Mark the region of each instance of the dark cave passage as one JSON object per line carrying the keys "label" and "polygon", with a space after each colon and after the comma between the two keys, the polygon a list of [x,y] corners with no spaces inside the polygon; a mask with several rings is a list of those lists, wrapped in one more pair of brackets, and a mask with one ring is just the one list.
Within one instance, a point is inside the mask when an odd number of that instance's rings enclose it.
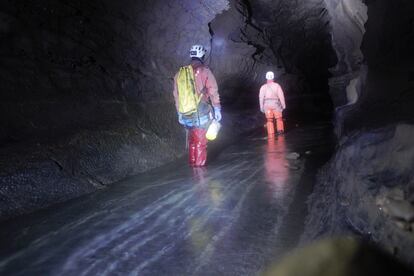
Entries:
{"label": "dark cave passage", "polygon": [[[323,3],[308,6],[297,3],[284,2],[282,7],[259,2],[239,1],[232,1],[230,9],[217,16],[209,25],[212,36],[211,46],[213,59],[210,65],[214,68],[228,69],[222,74],[225,76],[220,87],[223,92],[223,104],[230,110],[258,109],[258,90],[265,80],[263,75],[267,70],[276,71],[276,81],[281,84],[286,94],[287,102],[286,116],[299,121],[308,120],[329,120],[333,113],[333,106],[329,91],[328,81],[331,76],[329,69],[337,64],[336,54],[333,48],[330,33],[329,17]],[[238,60],[242,55],[246,56],[238,70],[224,66],[232,60]],[[247,57],[245,53],[247,45],[254,49]]]}
{"label": "dark cave passage", "polygon": [[[64,206],[68,200],[113,189],[121,181],[134,176],[145,177],[149,171],[157,176],[157,167],[172,166],[175,170],[188,173],[181,161],[187,157],[189,132],[180,125],[173,94],[174,78],[180,67],[191,63],[189,49],[197,43],[208,49],[204,61],[216,79],[221,102],[222,124],[218,139],[207,146],[210,158],[207,167],[215,167],[211,174],[220,173],[221,160],[228,158],[234,163],[250,164],[242,155],[260,159],[266,151],[256,148],[250,152],[248,147],[266,143],[265,115],[260,112],[259,90],[266,81],[266,73],[272,71],[285,96],[286,108],[283,112],[287,143],[293,147],[288,151],[272,150],[280,158],[297,154],[298,162],[311,162],[314,150],[296,149],[293,145],[314,141],[316,148],[329,153],[333,150],[331,137],[317,141],[317,136],[307,136],[301,131],[332,127],[337,141],[331,160],[324,154],[324,162],[316,162],[312,175],[305,173],[290,161],[285,164],[313,188],[299,187],[293,201],[304,212],[300,228],[304,230],[287,239],[300,246],[320,238],[358,233],[413,268],[414,195],[414,125],[414,5],[411,1],[363,0],[173,0],[111,1],[107,0],[73,1],[50,0],[40,1],[8,0],[0,2],[0,190],[0,223],[14,222],[18,226],[19,217],[43,209],[46,214],[56,206]],[[237,275],[250,275],[256,268],[254,262],[247,262],[249,269]],[[229,169],[223,181],[228,183],[238,171]],[[259,201],[252,200],[252,207],[262,208]],[[230,206],[235,199],[227,193]],[[237,145],[244,140],[245,151]],[[292,214],[293,206],[284,206]],[[242,245],[245,233],[240,231]],[[1,256],[9,256],[5,249]],[[228,150],[237,147],[237,153]],[[224,182],[219,188],[227,189]],[[0,260],[0,275],[3,268]]]}

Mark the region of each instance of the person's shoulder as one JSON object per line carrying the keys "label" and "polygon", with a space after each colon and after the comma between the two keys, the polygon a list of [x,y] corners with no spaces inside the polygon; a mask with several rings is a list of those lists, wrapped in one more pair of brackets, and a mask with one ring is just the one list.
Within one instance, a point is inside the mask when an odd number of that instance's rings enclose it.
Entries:
{"label": "person's shoulder", "polygon": [[207,65],[203,65],[198,68],[201,72],[203,75],[208,76],[206,75],[210,75],[214,76],[214,75],[211,69]]}
{"label": "person's shoulder", "polygon": [[272,85],[279,88],[282,86],[277,82],[273,82],[273,84]]}
{"label": "person's shoulder", "polygon": [[199,66],[200,69],[205,71],[209,71],[212,72],[209,66],[204,64],[200,65],[202,66]]}

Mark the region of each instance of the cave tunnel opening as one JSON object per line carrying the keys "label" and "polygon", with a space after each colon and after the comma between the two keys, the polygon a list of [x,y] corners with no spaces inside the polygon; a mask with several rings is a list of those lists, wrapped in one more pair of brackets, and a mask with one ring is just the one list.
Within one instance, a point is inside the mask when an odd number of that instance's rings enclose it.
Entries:
{"label": "cave tunnel opening", "polygon": [[[303,121],[330,120],[333,113],[333,105],[329,89],[328,79],[332,76],[328,69],[334,67],[338,61],[333,48],[328,14],[324,5],[307,5],[297,2],[293,3],[281,1],[272,4],[260,2],[250,3],[252,1],[231,1],[231,8],[218,15],[209,24],[211,39],[210,43],[213,57],[209,59],[212,68],[229,68],[226,72],[219,71],[219,75],[223,77],[220,84],[223,105],[229,110],[236,112],[242,110],[259,110],[258,93],[260,86],[266,82],[265,75],[266,71],[274,71],[276,82],[280,83],[285,93],[287,108],[284,113],[293,122]],[[227,65],[230,61],[238,65],[237,69]]]}

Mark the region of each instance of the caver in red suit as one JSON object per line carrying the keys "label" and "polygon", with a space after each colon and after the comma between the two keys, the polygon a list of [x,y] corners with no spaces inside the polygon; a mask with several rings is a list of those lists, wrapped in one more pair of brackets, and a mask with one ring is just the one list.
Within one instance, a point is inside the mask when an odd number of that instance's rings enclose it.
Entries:
{"label": "caver in red suit", "polygon": [[213,119],[219,122],[221,119],[221,109],[220,100],[217,83],[215,78],[211,71],[203,62],[206,52],[205,48],[201,45],[193,45],[190,51],[190,57],[192,58],[191,65],[193,68],[195,81],[196,91],[202,97],[196,114],[190,117],[186,117],[178,112],[179,108],[178,98],[178,89],[177,84],[178,72],[174,79],[174,91],[173,91],[175,102],[180,124],[189,129],[188,137],[189,159],[190,166],[200,167],[206,165],[207,155],[207,142],[206,133],[209,126]]}
{"label": "caver in red suit", "polygon": [[274,72],[267,72],[266,75],[267,83],[261,86],[259,95],[260,107],[261,112],[265,113],[267,121],[267,130],[269,138],[274,138],[275,132],[274,124],[274,120],[276,120],[277,134],[284,134],[284,127],[282,113],[286,107],[284,95],[283,91],[280,85],[274,82]]}

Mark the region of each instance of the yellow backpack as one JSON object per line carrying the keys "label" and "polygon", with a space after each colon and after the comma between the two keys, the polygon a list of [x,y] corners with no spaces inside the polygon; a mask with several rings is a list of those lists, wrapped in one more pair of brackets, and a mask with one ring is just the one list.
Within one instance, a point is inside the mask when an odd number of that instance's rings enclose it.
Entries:
{"label": "yellow backpack", "polygon": [[177,79],[178,97],[178,102],[179,112],[184,115],[190,115],[196,112],[202,96],[197,93],[196,88],[195,79],[193,69],[191,65],[189,65],[180,68]]}

